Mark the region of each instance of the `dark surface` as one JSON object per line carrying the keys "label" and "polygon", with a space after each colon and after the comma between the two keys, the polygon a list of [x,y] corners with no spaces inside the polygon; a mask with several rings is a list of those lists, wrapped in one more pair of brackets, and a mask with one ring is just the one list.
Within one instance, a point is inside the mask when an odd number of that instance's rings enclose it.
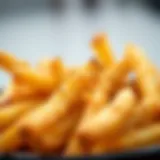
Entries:
{"label": "dark surface", "polygon": [[98,159],[103,160],[143,160],[141,159],[148,160],[159,160],[160,158],[160,147],[156,146],[157,147],[150,147],[142,149],[139,149],[137,150],[124,153],[112,154],[106,154],[98,156],[88,156],[74,157],[70,157],[52,156],[41,156],[33,154],[28,153],[24,153],[2,154],[0,156],[0,160],[57,160],[61,159],[66,160],[75,160],[73,159],[82,160],[94,160]]}

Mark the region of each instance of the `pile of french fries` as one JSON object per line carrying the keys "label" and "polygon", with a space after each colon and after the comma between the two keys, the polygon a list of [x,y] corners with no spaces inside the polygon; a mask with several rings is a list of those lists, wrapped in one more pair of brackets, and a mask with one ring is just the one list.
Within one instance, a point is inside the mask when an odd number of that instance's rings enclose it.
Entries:
{"label": "pile of french fries", "polygon": [[92,39],[91,44],[96,56],[91,59],[81,66],[74,67],[65,65],[59,57],[52,59],[43,59],[34,67],[25,61],[19,59],[4,51],[0,51],[0,68],[10,74],[11,78],[10,82],[3,92],[0,97],[0,152],[6,152],[21,151],[34,152],[42,154],[55,154],[67,156],[84,155],[91,155],[124,151],[151,145],[155,145],[160,143],[160,86],[159,73],[156,68],[145,56],[144,51],[140,48],[132,44],[128,44],[125,49],[122,60],[115,59],[108,37],[104,34],[98,34]]}

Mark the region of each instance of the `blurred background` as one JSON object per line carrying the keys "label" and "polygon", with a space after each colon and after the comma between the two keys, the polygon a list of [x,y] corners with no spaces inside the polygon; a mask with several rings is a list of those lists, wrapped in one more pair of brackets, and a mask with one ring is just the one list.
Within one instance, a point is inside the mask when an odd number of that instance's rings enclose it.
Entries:
{"label": "blurred background", "polygon": [[[52,57],[57,55],[62,57],[67,64],[80,64],[82,63],[91,56],[92,51],[89,45],[89,42],[95,33],[100,32],[106,32],[110,38],[115,52],[118,58],[122,55],[123,50],[126,43],[132,42],[143,47],[147,52],[147,54],[153,62],[159,65],[160,59],[159,53],[160,49],[160,0],[0,0],[0,48],[13,53],[19,57],[28,60],[33,64],[34,64],[40,59],[44,57]],[[0,75],[0,85],[3,86],[8,82],[8,77],[3,71]]]}

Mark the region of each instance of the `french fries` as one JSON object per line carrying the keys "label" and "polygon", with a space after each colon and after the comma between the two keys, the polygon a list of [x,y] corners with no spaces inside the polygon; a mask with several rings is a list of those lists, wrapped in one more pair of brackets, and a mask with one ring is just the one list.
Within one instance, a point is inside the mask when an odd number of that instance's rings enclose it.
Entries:
{"label": "french fries", "polygon": [[[73,104],[78,100],[79,102],[80,98],[81,100],[80,95],[83,95],[83,93],[86,87],[87,87],[91,77],[92,77],[88,71],[88,69],[86,73],[86,70],[83,70],[78,73],[74,75],[65,82],[59,89],[56,93],[53,93],[47,103],[34,111],[28,117],[25,124],[24,123],[24,128],[25,132],[33,135],[36,133],[42,133],[46,130],[45,129],[49,128],[55,123],[68,113],[74,107]],[[38,115],[37,119],[33,121],[33,119]],[[46,119],[46,121],[43,120]]]}
{"label": "french fries", "polygon": [[160,108],[159,104],[160,100],[159,99],[160,93],[159,86],[158,73],[155,68],[155,67],[144,55],[144,53],[142,49],[133,45],[128,45],[127,51],[126,54],[126,59],[128,59],[130,65],[136,75],[138,87],[140,90],[140,94],[141,92],[142,99],[139,105],[140,105],[140,109],[138,109],[137,114],[135,119],[139,122],[134,122],[136,123],[140,123],[139,121],[141,121],[141,123],[144,123],[151,121],[159,116],[159,112]]}
{"label": "french fries", "polygon": [[42,154],[53,154],[67,156],[74,156],[91,155],[107,153],[112,153],[130,150],[141,147],[158,144],[160,140],[160,85],[158,69],[147,59],[143,50],[136,46],[131,44],[126,47],[124,54],[121,60],[116,60],[113,54],[109,40],[104,34],[98,34],[91,40],[91,45],[96,57],[91,58],[84,64],[80,66],[67,66],[60,57],[45,59],[39,62],[33,67],[27,62],[17,58],[5,51],[0,51],[0,69],[8,72],[11,76],[11,81],[0,96],[0,152],[9,152],[25,150]]}
{"label": "french fries", "polygon": [[96,35],[93,39],[91,43],[91,45],[93,49],[94,50],[98,60],[99,60],[102,66],[106,67],[111,66],[114,62],[115,64],[115,60],[113,56],[113,52],[111,48],[111,46],[107,37],[105,34],[101,33],[101,34]]}
{"label": "french fries", "polygon": [[[43,103],[43,101],[41,100],[36,100],[28,102],[27,103],[17,107],[19,107],[19,109],[15,108],[15,111],[14,112],[12,108],[8,108],[8,113],[9,111],[13,113],[14,114],[9,117],[6,112],[6,117],[4,117],[4,121],[5,119],[8,124],[7,125],[10,123],[10,126],[6,128],[6,129],[1,132],[0,137],[0,152],[7,152],[14,151],[23,145],[23,134],[22,136],[21,131],[23,120],[24,118],[25,120],[25,113],[26,115],[29,111],[30,113],[31,108],[38,107],[39,105]],[[20,108],[20,107],[24,107],[25,108]],[[17,119],[17,121],[14,120]],[[12,121],[13,123],[10,122]],[[2,124],[5,125],[7,124]],[[10,114],[9,112],[8,114]]]}
{"label": "french fries", "polygon": [[0,130],[5,128],[7,127],[20,117],[26,112],[31,109],[35,108],[36,107],[39,102],[40,104],[40,99],[36,99],[32,100],[24,101],[17,102],[13,104],[7,105],[4,107],[0,109]]}
{"label": "french fries", "polygon": [[[88,138],[92,140],[103,137],[112,137],[118,133],[116,132],[119,132],[124,131],[127,125],[129,125],[125,122],[128,122],[132,116],[132,113],[133,115],[136,104],[136,99],[134,94],[132,90],[127,88],[119,92],[114,100],[106,106],[90,120],[86,121],[84,125],[78,131],[80,135],[83,138]],[[120,112],[115,112],[118,110]]]}
{"label": "french fries", "polygon": [[157,144],[159,143],[160,133],[160,128],[159,123],[156,123],[139,129],[135,129],[128,132],[121,136],[120,138],[112,140],[112,142],[110,141],[106,141],[104,140],[97,144],[91,149],[90,154],[101,154],[105,152],[119,152],[123,150],[134,150],[132,149],[143,147],[152,145]]}
{"label": "french fries", "polygon": [[155,68],[147,59],[144,55],[143,51],[139,48],[133,45],[128,45],[127,51],[126,53],[126,57],[127,57],[130,64],[136,74],[137,78],[137,81],[140,87],[142,95],[147,99],[159,99],[159,85],[158,74],[155,70]]}
{"label": "french fries", "polygon": [[27,62],[23,61],[20,60],[13,56],[12,54],[5,51],[0,51],[0,68],[1,68],[7,71],[8,72],[14,72],[14,70],[20,67],[21,69],[21,67],[25,68],[29,66],[29,64]]}

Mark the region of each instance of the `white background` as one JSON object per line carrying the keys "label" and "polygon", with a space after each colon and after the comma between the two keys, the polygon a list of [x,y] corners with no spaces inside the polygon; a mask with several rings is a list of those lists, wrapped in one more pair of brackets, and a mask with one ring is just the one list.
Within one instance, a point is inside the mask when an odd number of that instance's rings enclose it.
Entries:
{"label": "white background", "polygon": [[[133,42],[143,47],[152,61],[158,65],[159,61],[160,41],[160,16],[156,12],[152,12],[149,8],[142,4],[133,2],[126,5],[121,5],[115,0],[102,1],[104,0],[99,1],[99,5],[93,10],[88,10],[84,8],[81,1],[77,1],[71,0],[65,1],[66,5],[61,11],[56,11],[47,0],[45,1],[41,0],[37,1],[14,0],[12,1],[6,0],[5,3],[0,4],[0,48],[11,52],[20,58],[28,60],[33,64],[34,64],[40,59],[44,57],[52,57],[56,55],[61,55],[67,64],[81,64],[92,55],[92,52],[89,45],[89,41],[96,32],[106,32],[109,36],[115,52],[118,58],[122,55],[124,47],[127,42]],[[8,76],[2,72],[0,74],[0,86],[7,84]]]}

